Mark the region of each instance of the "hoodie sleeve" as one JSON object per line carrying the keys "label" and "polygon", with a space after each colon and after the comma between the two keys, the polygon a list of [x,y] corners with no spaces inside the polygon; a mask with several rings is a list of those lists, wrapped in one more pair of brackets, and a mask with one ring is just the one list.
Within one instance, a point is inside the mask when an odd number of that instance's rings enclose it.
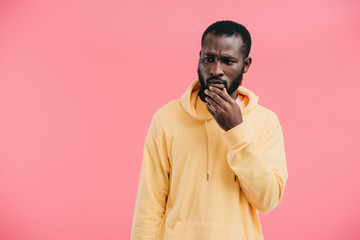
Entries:
{"label": "hoodie sleeve", "polygon": [[132,226],[131,237],[132,240],[155,240],[159,230],[163,215],[165,211],[166,201],[169,188],[169,182],[168,175],[170,170],[166,146],[165,138],[158,119],[155,114],[152,120],[145,142],[143,154],[143,159],[140,176]]}
{"label": "hoodie sleeve", "polygon": [[229,143],[229,148],[227,156],[227,160],[230,167],[238,177],[241,189],[248,200],[257,210],[263,213],[269,212],[279,204],[283,194],[286,181],[288,176],[286,164],[283,137],[282,130],[279,121],[275,114],[271,112],[270,116],[266,122],[265,132],[260,140],[259,139],[256,145],[250,129],[246,122],[245,122],[225,132],[225,137]]}

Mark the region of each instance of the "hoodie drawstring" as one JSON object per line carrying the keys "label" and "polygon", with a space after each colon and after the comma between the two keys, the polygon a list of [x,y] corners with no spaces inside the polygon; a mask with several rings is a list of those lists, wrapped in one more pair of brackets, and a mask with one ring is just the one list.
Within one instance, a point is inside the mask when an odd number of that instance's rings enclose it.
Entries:
{"label": "hoodie drawstring", "polygon": [[[206,134],[207,150],[206,167],[206,176],[208,182],[210,178],[209,169],[209,165],[210,149],[209,142],[208,125],[208,120],[205,120],[205,130]],[[237,177],[235,173],[234,175],[234,182],[238,181],[237,180]]]}
{"label": "hoodie drawstring", "polygon": [[208,132],[208,128],[207,123],[208,125],[208,120],[206,120],[205,123],[206,136],[207,148],[207,156],[206,161],[207,159],[206,166],[206,170],[207,180],[208,182],[210,177],[209,172],[209,159],[210,155],[209,150],[209,141]]}

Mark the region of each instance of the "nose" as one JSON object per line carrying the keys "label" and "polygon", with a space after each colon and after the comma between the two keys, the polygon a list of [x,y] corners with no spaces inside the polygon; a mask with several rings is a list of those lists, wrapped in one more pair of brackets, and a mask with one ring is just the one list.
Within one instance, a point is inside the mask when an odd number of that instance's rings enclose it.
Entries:
{"label": "nose", "polygon": [[213,76],[223,76],[223,71],[221,67],[220,61],[215,61],[210,70],[210,74]]}

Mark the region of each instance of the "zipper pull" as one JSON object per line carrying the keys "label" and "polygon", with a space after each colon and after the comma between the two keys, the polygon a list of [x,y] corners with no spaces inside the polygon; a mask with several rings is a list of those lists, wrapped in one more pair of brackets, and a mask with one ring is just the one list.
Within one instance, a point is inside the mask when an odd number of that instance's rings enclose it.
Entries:
{"label": "zipper pull", "polygon": [[209,173],[207,173],[207,181],[209,181]]}
{"label": "zipper pull", "polygon": [[236,183],[237,178],[236,174],[235,176],[234,174],[234,180]]}

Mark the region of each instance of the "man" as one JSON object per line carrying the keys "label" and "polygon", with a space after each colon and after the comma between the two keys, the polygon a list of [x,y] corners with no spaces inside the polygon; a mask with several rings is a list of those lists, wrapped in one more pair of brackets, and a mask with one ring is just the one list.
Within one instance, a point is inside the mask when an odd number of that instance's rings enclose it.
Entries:
{"label": "man", "polygon": [[198,69],[199,80],[194,82],[180,99],[169,103],[154,114],[145,143],[143,159],[132,229],[132,240],[214,240],[263,239],[261,227],[257,212],[269,212],[281,201],[288,174],[286,165],[282,131],[276,115],[258,104],[258,97],[251,91],[241,86],[242,77],[248,70],[253,60],[249,56],[251,44],[250,34],[244,26],[231,21],[220,21],[209,26],[203,34]]}

